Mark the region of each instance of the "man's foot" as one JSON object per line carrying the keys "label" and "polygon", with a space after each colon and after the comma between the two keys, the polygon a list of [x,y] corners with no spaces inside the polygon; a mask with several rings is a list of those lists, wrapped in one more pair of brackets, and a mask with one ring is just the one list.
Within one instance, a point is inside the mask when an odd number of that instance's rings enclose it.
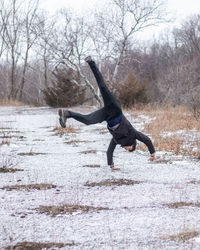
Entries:
{"label": "man's foot", "polygon": [[58,111],[59,116],[59,120],[61,127],[66,128],[66,121],[69,116],[69,111],[68,110],[60,109]]}
{"label": "man's foot", "polygon": [[86,62],[88,63],[92,61],[92,57],[91,56],[87,56],[85,59]]}
{"label": "man's foot", "polygon": [[120,168],[116,167],[112,166],[114,167],[110,167],[112,168],[110,169],[115,171],[116,170],[120,170]]}

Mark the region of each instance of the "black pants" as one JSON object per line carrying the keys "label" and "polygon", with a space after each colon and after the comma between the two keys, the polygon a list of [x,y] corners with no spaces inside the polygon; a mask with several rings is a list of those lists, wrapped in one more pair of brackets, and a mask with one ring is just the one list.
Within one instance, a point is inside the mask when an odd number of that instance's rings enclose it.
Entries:
{"label": "black pants", "polygon": [[103,99],[104,105],[104,107],[96,111],[86,115],[70,111],[70,117],[75,119],[78,121],[83,123],[87,125],[99,123],[106,121],[108,122],[117,117],[123,114],[120,106],[110,91],[107,87],[105,83],[102,75],[96,65],[94,61],[91,61],[88,63],[94,75],[96,80]]}

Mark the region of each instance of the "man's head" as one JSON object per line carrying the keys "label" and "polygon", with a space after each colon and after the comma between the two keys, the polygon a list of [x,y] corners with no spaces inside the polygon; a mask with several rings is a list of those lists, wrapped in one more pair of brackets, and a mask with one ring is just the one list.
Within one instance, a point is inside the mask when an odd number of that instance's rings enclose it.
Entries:
{"label": "man's head", "polygon": [[127,151],[131,152],[135,151],[136,147],[136,145],[132,144],[134,145],[127,146],[123,146],[123,148]]}

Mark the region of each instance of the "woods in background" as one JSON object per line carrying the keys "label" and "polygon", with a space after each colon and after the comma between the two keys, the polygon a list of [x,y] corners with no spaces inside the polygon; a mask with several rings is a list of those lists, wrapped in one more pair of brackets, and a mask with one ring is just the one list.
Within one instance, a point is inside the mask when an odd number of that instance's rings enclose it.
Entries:
{"label": "woods in background", "polygon": [[[181,27],[163,35],[157,40],[153,40],[146,45],[138,39],[138,32],[148,30],[152,25],[167,22],[164,2],[157,0],[146,1],[138,0],[112,0],[105,9],[96,11],[88,16],[77,17],[69,10],[61,10],[53,17],[39,8],[39,1],[31,0],[24,1],[18,0],[1,0],[0,5],[0,99],[18,100],[28,104],[47,104],[53,106],[63,106],[70,105],[70,103],[52,103],[48,101],[56,94],[60,101],[58,87],[63,85],[65,95],[70,92],[69,88],[76,93],[80,89],[80,101],[77,97],[72,101],[77,100],[77,104],[85,101],[101,105],[102,101],[96,88],[95,82],[87,68],[83,60],[85,56],[92,55],[98,63],[110,87],[122,104],[127,107],[142,102],[171,103],[175,105],[186,105],[191,107],[198,116],[200,108],[200,15],[194,15],[185,20]],[[55,92],[53,87],[58,88]],[[61,73],[60,78],[57,72]]]}

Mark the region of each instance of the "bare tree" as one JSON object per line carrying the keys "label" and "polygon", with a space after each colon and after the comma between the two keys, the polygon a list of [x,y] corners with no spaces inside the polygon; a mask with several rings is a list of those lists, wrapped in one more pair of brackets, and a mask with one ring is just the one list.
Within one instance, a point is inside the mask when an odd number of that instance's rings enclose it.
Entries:
{"label": "bare tree", "polygon": [[74,80],[74,84],[81,85],[85,85],[89,88],[93,95],[100,104],[101,106],[102,101],[95,89],[93,85],[82,70],[82,64],[83,58],[87,55],[90,48],[89,33],[90,35],[90,28],[87,24],[83,17],[74,18],[70,12],[66,10],[62,10],[61,15],[59,19],[63,18],[62,19],[62,26],[59,22],[59,27],[57,26],[55,30],[53,39],[50,41],[48,41],[48,45],[50,46],[53,59],[54,67],[52,68],[57,69],[61,65],[65,66],[67,69],[71,69],[76,72],[78,76],[77,79],[81,79],[80,83]]}
{"label": "bare tree", "polygon": [[[200,16],[198,15],[192,17],[183,23],[182,27],[174,30],[172,35],[170,41],[165,41],[165,44],[162,45],[159,51],[159,59],[161,63],[159,68],[160,70],[160,74],[157,80],[158,86],[163,94],[163,101],[168,101],[172,102],[176,104],[185,104],[189,105],[196,100],[197,100],[196,95],[197,89],[199,89],[200,83],[199,66],[200,68],[200,33],[199,29],[200,23]],[[165,63],[161,61],[165,57]],[[193,95],[196,98],[192,98]]]}
{"label": "bare tree", "polygon": [[48,88],[50,80],[49,74],[50,70],[50,64],[51,66],[54,60],[54,55],[52,55],[52,44],[54,44],[55,40],[56,30],[55,25],[56,27],[56,22],[55,18],[51,17],[50,18],[46,18],[42,15],[41,14],[40,19],[41,19],[39,27],[39,41],[38,39],[36,46],[37,44],[36,51],[38,60],[39,59],[41,59],[42,63],[43,66],[41,70],[44,72],[42,72],[44,79],[44,84],[45,88]]}
{"label": "bare tree", "polygon": [[28,2],[28,5],[27,10],[24,11],[23,19],[23,40],[24,56],[22,56],[23,62],[23,67],[21,80],[19,88],[19,99],[22,100],[22,95],[23,93],[26,76],[26,72],[28,67],[28,63],[29,55],[30,50],[35,43],[37,38],[38,38],[38,31],[39,33],[38,27],[40,20],[39,20],[37,15],[38,5],[38,0],[36,1],[32,0]]}
{"label": "bare tree", "polygon": [[200,56],[200,15],[192,15],[188,20],[184,22],[181,28],[177,29],[175,29],[173,33],[176,38],[178,43],[179,43],[179,46],[184,46],[185,51],[190,58],[198,56]]}
{"label": "bare tree", "polygon": [[9,15],[7,19],[4,19],[5,34],[5,38],[4,40],[6,45],[7,51],[7,60],[11,59],[11,64],[10,83],[10,87],[9,96],[8,94],[9,99],[15,99],[17,95],[17,80],[16,82],[17,74],[17,64],[19,59],[20,51],[20,37],[22,25],[22,22],[19,15],[19,10],[21,6],[21,3],[16,0],[10,0],[8,4],[3,7],[6,8],[1,10],[7,12],[5,11],[9,10]]}
{"label": "bare tree", "polygon": [[[101,63],[103,58],[109,58],[115,61],[115,65],[113,74],[110,80],[115,81],[119,70],[119,67],[122,63],[125,57],[127,50],[133,42],[134,34],[148,27],[164,21],[163,14],[163,3],[158,0],[145,1],[141,0],[112,0],[110,4],[109,8],[104,9],[104,13],[95,13],[94,19],[94,23],[88,27],[88,25],[83,18],[73,19],[73,17],[69,15],[69,12],[62,13],[65,19],[64,33],[57,35],[56,42],[54,45],[54,53],[61,60],[58,62],[64,64],[68,67],[70,67],[77,71],[84,83],[88,86],[99,103],[102,104],[102,101],[98,93],[83,72],[80,66],[81,64],[81,59],[86,55],[88,51],[92,52],[97,55]],[[61,37],[62,43],[60,40]]]}
{"label": "bare tree", "polygon": [[[39,75],[41,84],[48,87],[52,75],[51,73],[61,65],[76,72],[79,77],[75,78],[80,80],[74,80],[74,84],[87,86],[100,105],[102,104],[102,100],[97,89],[93,85],[92,81],[83,61],[84,57],[89,54],[97,56],[100,69],[105,70],[105,65],[103,65],[106,61],[108,79],[115,82],[119,73],[119,68],[125,61],[130,59],[130,52],[137,32],[163,21],[163,5],[162,0],[110,0],[109,7],[105,6],[104,13],[96,13],[91,20],[80,17],[73,16],[69,11],[63,10],[56,21],[49,21],[49,19],[38,13],[38,1],[28,0],[25,2],[21,0],[2,0],[2,11],[0,14],[0,20],[3,24],[0,28],[1,45],[0,53],[3,52],[8,64],[7,71],[11,73],[8,78],[10,85],[8,96],[13,99],[17,98],[22,99],[27,88],[29,79],[26,78],[33,74],[28,69],[33,69],[33,64],[35,67],[35,58],[32,60],[35,55],[38,60],[38,64],[43,65],[40,69]],[[43,87],[38,85],[38,89]],[[132,58],[132,61],[137,59]]]}
{"label": "bare tree", "polygon": [[[149,27],[165,21],[166,21],[164,14],[164,2],[159,0],[152,0],[148,1],[142,0],[111,0],[111,4],[109,9],[103,13],[98,15],[100,20],[101,27],[98,29],[101,31],[100,34],[108,34],[105,31],[105,27],[109,27],[109,33],[107,37],[104,35],[105,41],[109,41],[113,44],[110,47],[110,51],[108,51],[108,56],[115,59],[115,66],[112,78],[113,81],[115,81],[119,70],[119,66],[123,63],[128,47],[134,42],[134,35],[139,32]],[[105,25],[102,25],[102,21],[106,23]]]}
{"label": "bare tree", "polygon": [[0,2],[0,59],[6,47],[5,40],[5,33],[6,27],[10,13],[8,9],[7,11],[6,8],[4,6],[4,2]]}
{"label": "bare tree", "polygon": [[2,48],[4,48],[4,54],[3,58],[6,59],[9,66],[10,76],[8,76],[8,82],[10,86],[9,90],[7,95],[9,99],[22,99],[28,66],[28,63],[30,51],[33,46],[38,36],[38,26],[39,20],[37,15],[38,5],[38,1],[30,0],[25,2],[21,0],[7,0],[9,1],[2,0],[1,5],[2,6],[1,13],[1,17],[3,25],[3,43]]}
{"label": "bare tree", "polygon": [[0,77],[1,75],[0,82],[0,90],[1,88],[0,94],[5,97],[9,91],[8,86],[7,72],[8,71],[4,64],[5,56],[6,49],[7,49],[5,40],[6,38],[6,27],[10,13],[10,10],[6,8],[3,1],[1,1],[0,4],[0,57],[1,61],[0,70]]}

